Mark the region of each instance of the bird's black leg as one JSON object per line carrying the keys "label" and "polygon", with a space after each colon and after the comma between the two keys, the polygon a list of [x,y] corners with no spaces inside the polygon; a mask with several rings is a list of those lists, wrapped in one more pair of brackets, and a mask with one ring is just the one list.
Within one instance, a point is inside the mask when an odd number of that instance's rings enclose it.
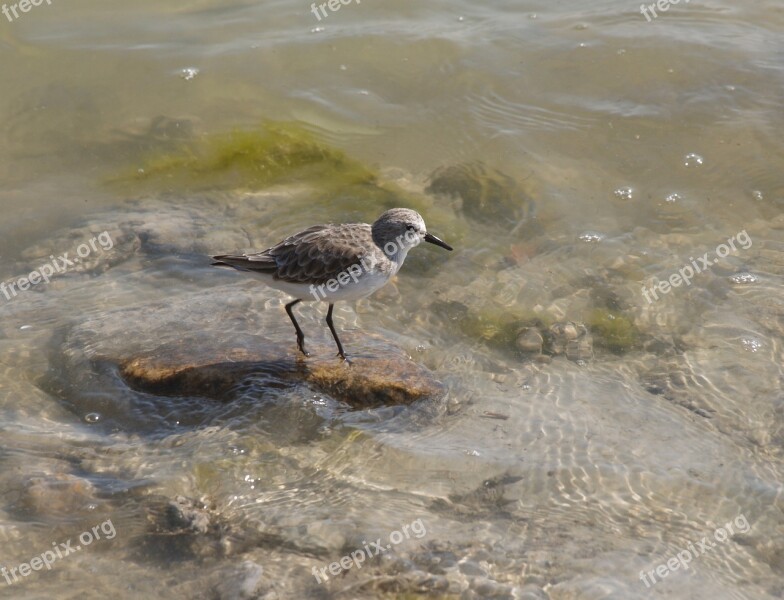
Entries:
{"label": "bird's black leg", "polygon": [[305,356],[309,356],[309,354],[304,348],[304,335],[301,329],[296,320],[292,311],[292,307],[302,301],[301,299],[297,299],[285,305],[285,309],[291,320],[295,328],[297,337],[297,344],[299,349]]}
{"label": "bird's black leg", "polygon": [[334,304],[330,303],[326,319],[328,325],[339,350],[338,355],[345,361],[349,362],[345,355],[343,348],[333,323],[332,316]]}

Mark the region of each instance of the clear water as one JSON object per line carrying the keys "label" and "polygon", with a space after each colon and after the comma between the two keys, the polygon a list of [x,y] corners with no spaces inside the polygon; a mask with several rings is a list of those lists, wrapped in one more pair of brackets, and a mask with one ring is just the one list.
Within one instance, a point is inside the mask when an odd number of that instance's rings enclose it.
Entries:
{"label": "clear water", "polygon": [[[9,570],[109,520],[101,539],[9,584],[0,577],[0,598],[547,598],[780,598],[784,592],[782,335],[784,331],[784,194],[781,95],[784,6],[777,2],[693,1],[678,3],[648,22],[635,2],[352,2],[318,22],[305,2],[230,3],[207,0],[107,3],[51,0],[10,21],[0,15],[0,279],[14,280],[106,230],[115,247],[91,252],[87,265],[0,303],[0,564]],[[317,203],[309,190],[125,193],[105,185],[106,179],[187,137],[254,127],[264,119],[299,122],[335,147],[416,191],[438,167],[478,160],[515,178],[535,203],[540,232],[530,238],[504,223],[474,220],[444,198],[428,198],[434,231],[457,248],[448,256],[433,248],[416,248],[394,285],[369,300],[335,312],[349,346],[369,334],[399,346],[447,386],[448,398],[407,407],[357,411],[304,389],[270,391],[261,377],[229,404],[148,395],[125,388],[102,360],[204,332],[205,345],[221,335],[263,335],[283,345],[295,342],[279,295],[241,277],[207,268],[200,256],[246,247],[263,247],[313,222],[367,218],[380,211],[360,198]],[[639,343],[619,354],[597,347],[593,360],[532,362],[472,334],[444,306],[498,315],[522,309],[557,320],[587,321],[596,306],[617,306],[640,333]],[[311,573],[419,519],[427,531],[322,584]],[[642,292],[706,254],[710,263],[703,273],[648,302]],[[300,320],[321,352],[333,352],[318,308],[302,308]],[[168,530],[177,497],[196,514],[191,529]],[[737,249],[714,263],[717,247],[735,235]],[[660,566],[692,548],[688,569]],[[726,523],[736,524],[726,541],[718,541]],[[716,546],[699,551],[704,536]]]}

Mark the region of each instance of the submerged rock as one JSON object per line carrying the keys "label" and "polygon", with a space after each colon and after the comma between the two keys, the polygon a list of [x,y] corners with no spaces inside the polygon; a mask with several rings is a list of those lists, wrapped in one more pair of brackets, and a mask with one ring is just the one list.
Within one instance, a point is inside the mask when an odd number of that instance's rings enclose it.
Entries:
{"label": "submerged rock", "polygon": [[151,393],[163,395],[203,396],[223,400],[230,399],[233,391],[248,377],[261,374],[270,375],[280,385],[303,383],[318,391],[357,408],[386,405],[409,404],[418,400],[440,396],[444,390],[428,370],[408,359],[399,349],[385,345],[382,350],[369,355],[352,356],[350,365],[339,359],[328,349],[319,347],[319,356],[303,357],[282,346],[252,335],[240,335],[207,346],[192,338],[163,345],[149,352],[120,361],[120,374],[130,386]]}
{"label": "submerged rock", "polygon": [[[340,401],[355,409],[412,403],[424,399],[440,399],[445,390],[428,369],[411,360],[404,350],[374,335],[372,331],[351,332],[338,329],[351,361],[350,365],[339,359],[333,342],[316,309],[303,310],[300,317],[311,356],[306,358],[297,351],[294,331],[282,306],[273,303],[268,308],[253,286],[250,292],[222,288],[221,295],[209,290],[184,295],[167,303],[147,303],[86,318],[64,334],[61,368],[51,373],[47,386],[57,391],[76,414],[97,413],[103,425],[148,429],[203,425],[233,410],[242,411],[295,394],[303,398]],[[238,402],[236,410],[209,401]],[[80,391],[89,379],[92,391],[89,395]]]}
{"label": "submerged rock", "polygon": [[167,505],[166,513],[168,529],[172,531],[185,530],[203,534],[207,532],[210,526],[210,519],[208,507],[204,505],[198,505],[193,501],[182,496],[178,496]]}
{"label": "submerged rock", "polygon": [[517,348],[522,352],[528,354],[541,354],[543,346],[543,336],[537,328],[531,327],[524,327],[518,334],[516,341]]}
{"label": "submerged rock", "polygon": [[593,358],[593,339],[586,326],[579,322],[561,321],[551,324],[545,320],[546,316],[515,308],[507,309],[498,307],[477,311],[470,311],[467,306],[455,301],[436,301],[432,306],[434,313],[447,319],[457,321],[464,334],[497,349],[518,355],[522,354],[526,359],[564,355],[571,361],[585,361]]}
{"label": "submerged rock", "polygon": [[140,559],[156,561],[160,559],[173,561],[197,558],[213,558],[225,554],[223,540],[228,534],[229,526],[217,511],[202,499],[197,500],[180,496],[170,500],[158,495],[151,495],[144,499],[143,504],[147,525],[147,532],[136,540]]}
{"label": "submerged rock", "polygon": [[86,514],[91,507],[96,507],[103,503],[97,496],[97,491],[95,487],[88,479],[67,473],[54,473],[30,477],[26,483],[24,495],[21,504],[15,507],[29,516],[33,516],[37,518],[59,518],[68,517],[73,518],[78,514]]}
{"label": "submerged rock", "polygon": [[519,184],[516,180],[498,170],[487,166],[480,161],[454,165],[437,169],[431,176],[426,192],[459,198],[462,202],[462,210],[469,218],[486,223],[511,223],[515,229],[534,216],[533,203],[530,196]]}
{"label": "submerged rock", "polygon": [[546,333],[547,341],[546,347],[548,354],[559,355],[563,354],[571,361],[590,360],[593,356],[593,343],[591,335],[584,324],[567,321],[553,324]]}

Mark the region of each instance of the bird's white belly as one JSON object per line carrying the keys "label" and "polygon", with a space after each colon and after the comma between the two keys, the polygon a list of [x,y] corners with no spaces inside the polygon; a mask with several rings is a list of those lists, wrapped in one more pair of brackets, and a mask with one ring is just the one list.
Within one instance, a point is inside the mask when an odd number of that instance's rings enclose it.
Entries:
{"label": "bird's white belly", "polygon": [[347,274],[348,282],[342,286],[337,278],[324,284],[292,283],[274,279],[268,275],[259,276],[268,286],[305,301],[320,301],[332,303],[338,301],[350,301],[359,299],[371,294],[385,285],[393,274],[385,274],[378,271],[364,272],[355,280]]}

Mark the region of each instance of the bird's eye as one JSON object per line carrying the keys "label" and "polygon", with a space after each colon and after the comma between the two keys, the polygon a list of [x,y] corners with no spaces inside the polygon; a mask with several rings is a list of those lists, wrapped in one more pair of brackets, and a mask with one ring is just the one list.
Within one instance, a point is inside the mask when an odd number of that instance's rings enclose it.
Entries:
{"label": "bird's eye", "polygon": [[412,225],[410,224],[406,226],[406,229],[409,231],[415,231],[415,227]]}

